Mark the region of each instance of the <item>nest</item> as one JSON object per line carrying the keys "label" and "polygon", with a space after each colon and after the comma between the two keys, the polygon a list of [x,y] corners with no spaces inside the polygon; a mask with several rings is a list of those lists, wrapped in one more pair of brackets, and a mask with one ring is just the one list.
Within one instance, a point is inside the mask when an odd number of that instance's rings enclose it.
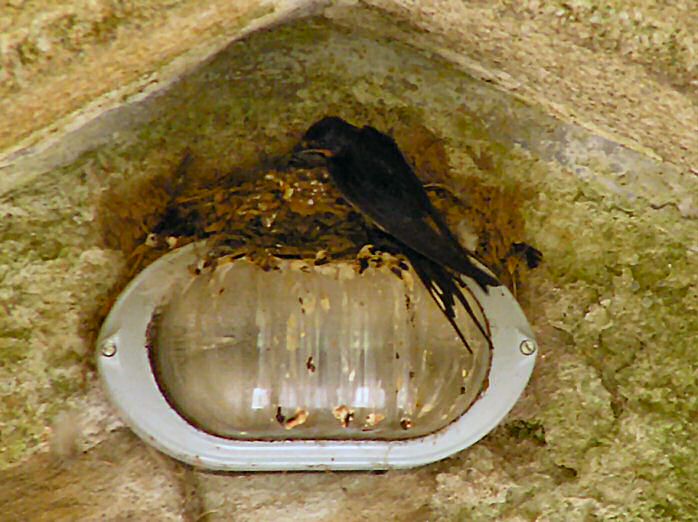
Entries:
{"label": "nest", "polygon": [[[128,260],[129,278],[169,250],[194,241],[208,240],[210,258],[236,253],[248,255],[262,263],[272,257],[331,260],[356,258],[363,246],[371,242],[371,227],[342,197],[331,181],[326,169],[285,169],[271,168],[260,171],[251,179],[236,172],[199,178],[188,176],[189,168],[195,159],[187,152],[177,167],[168,173],[137,184],[124,184],[104,193],[100,207],[100,223],[107,246],[123,251]],[[524,224],[521,214],[522,196],[510,189],[485,184],[477,175],[459,179],[459,185],[468,191],[464,196],[456,196],[446,183],[428,187],[433,202],[452,227],[464,222],[478,239],[476,252],[511,290],[520,289],[528,267],[523,246]]]}

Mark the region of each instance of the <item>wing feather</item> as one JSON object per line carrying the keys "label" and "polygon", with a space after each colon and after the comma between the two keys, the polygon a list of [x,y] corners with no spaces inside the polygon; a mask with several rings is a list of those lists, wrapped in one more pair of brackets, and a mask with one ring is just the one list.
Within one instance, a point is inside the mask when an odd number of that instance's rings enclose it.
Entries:
{"label": "wing feather", "polygon": [[393,139],[371,127],[364,127],[348,149],[330,163],[330,170],[336,183],[347,199],[380,228],[407,246],[434,261],[472,278],[485,289],[489,286],[497,286],[501,284],[474,255],[462,247],[443,219],[433,206],[421,182],[407,162]]}

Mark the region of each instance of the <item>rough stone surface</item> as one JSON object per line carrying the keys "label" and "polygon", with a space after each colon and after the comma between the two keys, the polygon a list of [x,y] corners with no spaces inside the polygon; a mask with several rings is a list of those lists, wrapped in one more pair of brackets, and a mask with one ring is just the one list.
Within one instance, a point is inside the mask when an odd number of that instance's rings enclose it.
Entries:
{"label": "rough stone surface", "polygon": [[202,494],[204,508],[210,521],[236,520],[243,522],[270,521],[284,519],[294,519],[314,521],[344,520],[348,522],[384,519],[387,513],[394,520],[426,520],[433,516],[433,511],[429,504],[435,485],[435,472],[429,468],[411,471],[392,471],[384,474],[319,472],[315,473],[298,473],[217,475],[206,473],[197,473],[195,482]]}
{"label": "rough stone surface", "polygon": [[181,478],[183,473],[172,461],[143,445],[136,437],[125,429],[113,433],[100,444],[87,453],[61,460],[50,454],[37,455],[16,468],[0,472],[0,508],[6,520],[49,521],[102,520],[151,520],[174,521],[185,520],[184,491]]}
{"label": "rough stone surface", "polygon": [[576,122],[598,134],[610,136],[614,141],[681,165],[684,170],[698,169],[698,111],[697,107],[698,79],[697,53],[698,13],[690,0],[669,3],[652,0],[618,0],[607,3],[593,0],[541,2],[537,0],[515,1],[454,2],[447,0],[413,1],[371,0],[371,4],[442,38],[436,51],[465,66],[473,74],[545,107],[551,113],[565,120]]}
{"label": "rough stone surface", "polygon": [[[279,27],[234,45],[163,96],[135,105],[143,120],[110,122],[108,143],[64,166],[30,170],[19,156],[4,156],[15,183],[0,198],[0,455],[3,470],[0,504],[10,519],[57,519],[69,498],[72,518],[154,518],[273,520],[283,517],[316,520],[693,520],[696,513],[696,356],[692,342],[698,335],[697,155],[694,42],[695,15],[680,2],[673,3],[675,36],[657,11],[659,3],[634,1],[627,16],[594,2],[379,2],[397,24],[385,21],[384,12],[343,5],[324,12],[335,22],[318,20]],[[416,118],[443,138],[454,173],[454,188],[467,194],[457,175],[476,175],[533,194],[526,215],[529,240],[545,253],[545,263],[521,297],[540,342],[540,359],[529,388],[505,422],[479,444],[446,461],[415,470],[376,475],[369,473],[217,474],[195,472],[156,456],[131,435],[111,433],[120,424],[97,387],[91,365],[90,320],[122,276],[123,256],[104,247],[94,219],[98,197],[106,186],[172,169],[185,147],[193,149],[197,169],[228,169],[286,149],[308,123],[328,110],[390,130],[408,116]],[[136,76],[116,76],[113,84],[94,74],[93,43],[85,41],[85,61],[71,64],[86,80],[66,87],[59,67],[43,69],[44,57],[20,70],[43,89],[82,92],[70,109],[49,113],[16,112],[1,141],[12,149],[31,131]],[[143,17],[130,30],[157,39],[178,30],[176,4],[171,18]],[[35,89],[16,83],[5,102],[51,106]],[[13,3],[12,27],[30,27],[39,3]],[[168,56],[133,55],[145,72],[159,68]],[[53,452],[74,466],[60,473],[46,453],[52,440]],[[94,500],[95,512],[80,492],[111,491]],[[192,41],[205,42],[210,35],[183,32]],[[17,74],[3,62],[3,74]]]}
{"label": "rough stone surface", "polygon": [[206,8],[197,7],[197,3],[178,0],[155,0],[143,2],[97,0],[93,2],[6,2],[0,13],[0,111],[4,114],[0,129],[0,146],[8,146],[73,111],[97,97],[131,83],[198,44],[204,34],[209,42],[215,35],[232,34],[250,18],[257,18],[265,9],[253,1],[207,3]]}

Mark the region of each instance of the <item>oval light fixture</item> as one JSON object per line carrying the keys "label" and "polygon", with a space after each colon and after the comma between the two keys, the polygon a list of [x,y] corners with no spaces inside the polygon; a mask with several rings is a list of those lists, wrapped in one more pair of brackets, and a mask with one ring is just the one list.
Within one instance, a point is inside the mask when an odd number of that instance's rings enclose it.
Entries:
{"label": "oval light fixture", "polygon": [[[263,269],[247,258],[221,258],[209,268],[192,270],[202,257],[202,244],[189,244],[162,257],[139,274],[121,294],[100,331],[98,365],[109,396],[133,431],[153,446],[178,459],[197,466],[221,470],[385,469],[411,467],[442,459],[475,443],[501,421],[521,394],[535,365],[536,345],[524,314],[505,286],[490,288],[487,295],[474,285],[470,289],[477,298],[492,331],[493,351],[484,340],[467,351],[419,281],[413,282],[411,271],[372,267],[359,273],[350,263],[334,262],[317,266],[312,261],[275,259],[275,269]],[[461,310],[457,319],[463,331],[473,333],[475,327]]]}

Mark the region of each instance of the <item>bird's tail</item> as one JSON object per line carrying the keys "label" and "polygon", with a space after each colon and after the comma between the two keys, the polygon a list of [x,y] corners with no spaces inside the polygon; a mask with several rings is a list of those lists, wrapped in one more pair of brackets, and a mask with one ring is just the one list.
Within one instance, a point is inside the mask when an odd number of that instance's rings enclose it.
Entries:
{"label": "bird's tail", "polygon": [[433,224],[445,240],[439,243],[443,246],[452,246],[456,248],[442,249],[439,257],[442,261],[447,263],[450,268],[464,275],[473,279],[482,289],[486,293],[488,293],[488,287],[494,287],[503,285],[481,259],[474,253],[462,246],[459,240],[451,230],[441,215],[431,206],[429,212],[429,216]]}
{"label": "bird's tail", "polygon": [[[468,351],[474,353],[465,335],[455,320],[455,313],[456,299],[461,304],[487,343],[489,348],[493,349],[490,328],[481,306],[477,299],[455,274],[424,256],[410,249],[405,252],[413,268],[435,302],[447,319]],[[491,283],[486,279],[479,280],[474,276],[466,274],[473,278],[478,284],[484,288],[483,284],[494,286],[500,285],[499,281],[493,278],[495,283]],[[463,290],[469,293],[473,303],[464,295]]]}
{"label": "bird's tail", "polygon": [[465,254],[461,269],[458,271],[468,277],[472,278],[482,289],[486,293],[488,293],[488,287],[502,286],[502,282],[498,280],[486,266],[476,257],[469,253]]}

